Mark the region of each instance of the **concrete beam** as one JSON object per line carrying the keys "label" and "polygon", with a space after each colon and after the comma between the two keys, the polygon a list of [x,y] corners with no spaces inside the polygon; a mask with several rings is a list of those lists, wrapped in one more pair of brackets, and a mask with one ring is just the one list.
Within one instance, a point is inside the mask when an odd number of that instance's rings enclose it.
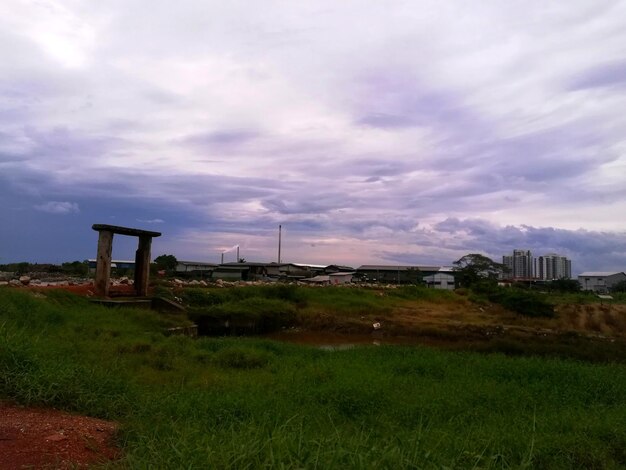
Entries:
{"label": "concrete beam", "polygon": [[94,287],[96,296],[107,297],[109,293],[109,283],[111,264],[113,232],[105,230],[99,231],[95,279]]}
{"label": "concrete beam", "polygon": [[134,281],[135,291],[138,296],[148,296],[149,275],[151,252],[151,242],[152,240],[150,236],[140,236],[139,241],[138,248],[136,252],[135,263],[135,274]]}

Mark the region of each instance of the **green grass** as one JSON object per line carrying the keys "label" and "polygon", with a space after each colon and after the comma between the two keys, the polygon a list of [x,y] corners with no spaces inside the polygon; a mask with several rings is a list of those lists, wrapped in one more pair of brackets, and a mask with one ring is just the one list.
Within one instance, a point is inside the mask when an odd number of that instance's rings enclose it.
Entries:
{"label": "green grass", "polygon": [[380,290],[359,288],[333,287],[315,288],[278,284],[274,286],[254,286],[223,289],[209,288],[184,289],[181,294],[183,301],[189,308],[192,319],[202,325],[217,324],[228,319],[230,326],[238,323],[252,325],[249,329],[254,332],[265,332],[282,327],[298,324],[308,326],[318,322],[320,316],[351,321],[365,315],[372,317],[390,314],[394,308],[408,301],[451,302],[461,300],[454,293],[414,286],[404,286],[397,289]]}
{"label": "green grass", "polygon": [[[0,289],[0,396],[26,404],[51,406],[116,420],[121,424],[119,442],[126,454],[120,465],[130,468],[450,468],[623,468],[626,464],[626,366],[615,364],[597,365],[561,360],[445,352],[419,347],[365,347],[332,352],[263,340],[166,337],[162,329],[184,318],[166,317],[140,310],[107,309],[69,295],[51,294],[44,299],[9,289]],[[349,312],[357,302],[350,296],[341,306]],[[238,293],[234,302],[263,297]],[[311,305],[320,293],[296,301]],[[366,300],[377,306],[376,292]]]}
{"label": "green grass", "polygon": [[[589,292],[567,293],[552,292],[544,294],[553,304],[567,304],[580,305],[596,303],[600,301],[596,294]],[[618,304],[626,304],[626,293],[613,293],[609,294],[614,298],[609,303]]]}

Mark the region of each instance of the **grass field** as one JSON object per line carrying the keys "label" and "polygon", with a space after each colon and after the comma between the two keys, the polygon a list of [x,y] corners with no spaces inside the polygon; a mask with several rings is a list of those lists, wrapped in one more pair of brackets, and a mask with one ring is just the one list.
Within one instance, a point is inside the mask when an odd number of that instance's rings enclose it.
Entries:
{"label": "grass field", "polygon": [[[611,305],[576,302],[578,294],[570,295],[573,304],[564,303],[565,295],[528,293],[519,289],[502,289],[494,299],[500,303],[492,302],[485,296],[462,290],[454,292],[407,286],[396,289],[373,289],[336,287],[314,288],[278,284],[273,286],[180,289],[175,292],[189,307],[191,317],[199,326],[202,335],[256,335],[291,327],[311,331],[370,334],[374,323],[382,323],[381,335],[411,337],[452,349],[498,352],[517,355],[541,355],[609,362],[614,361],[626,362],[626,306],[617,302]],[[524,314],[507,309],[509,305],[513,308],[523,307]],[[171,291],[161,289],[161,294],[173,296]],[[595,296],[580,295],[598,300]]]}
{"label": "grass field", "polygon": [[[0,396],[26,404],[57,407],[118,421],[122,425],[118,441],[126,453],[123,461],[112,465],[133,468],[623,468],[626,464],[626,366],[619,364],[595,364],[565,360],[442,351],[420,347],[380,346],[331,351],[255,339],[195,339],[163,336],[164,328],[187,320],[176,316],[163,317],[145,310],[107,309],[61,292],[47,292],[44,298],[10,289],[0,289]],[[328,310],[339,300],[345,302],[344,311],[360,317],[357,299],[336,299],[340,294],[329,289]],[[310,308],[319,301],[284,291],[286,304]],[[236,296],[235,303],[266,294],[234,291],[215,295]],[[368,308],[387,308],[374,292]],[[322,290],[309,295],[325,296]]]}

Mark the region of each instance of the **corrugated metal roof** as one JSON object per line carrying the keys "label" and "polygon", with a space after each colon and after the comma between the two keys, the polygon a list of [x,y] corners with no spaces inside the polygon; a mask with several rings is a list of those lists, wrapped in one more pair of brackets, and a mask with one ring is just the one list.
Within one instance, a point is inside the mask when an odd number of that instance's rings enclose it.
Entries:
{"label": "corrugated metal roof", "polygon": [[179,260],[176,262],[183,265],[187,265],[206,266],[217,266],[217,264],[213,263],[202,262],[190,261],[185,261]]}
{"label": "corrugated metal roof", "polygon": [[301,281],[305,282],[320,283],[325,282],[329,282],[330,278],[328,275],[319,275],[311,278],[301,279]]}
{"label": "corrugated metal roof", "polygon": [[343,265],[332,264],[330,265],[325,266],[325,269],[332,268],[336,268],[340,270],[347,271],[353,271],[356,269],[354,267]]}
{"label": "corrugated metal roof", "polygon": [[356,269],[359,271],[365,270],[384,271],[386,270],[391,271],[402,271],[420,269],[416,266],[409,266],[403,265],[405,266],[395,265],[363,265]]}
{"label": "corrugated metal roof", "polygon": [[[111,260],[112,263],[130,264],[134,264],[135,262],[135,260]],[[95,259],[88,259],[87,261],[91,263],[95,263],[98,261]]]}
{"label": "corrugated metal roof", "polygon": [[244,262],[240,263],[236,262],[227,262],[229,263],[224,263],[219,266],[234,266],[247,267],[245,266],[252,267],[259,267],[276,266],[280,266],[279,264],[273,263],[251,262]]}
{"label": "corrugated metal roof", "polygon": [[579,273],[579,277],[583,276],[590,277],[606,277],[617,274],[624,274],[624,272],[584,272],[580,274]]}
{"label": "corrugated metal roof", "polygon": [[249,266],[228,266],[220,265],[221,266],[217,266],[214,272],[235,271],[239,271],[241,272],[245,271],[249,271]]}
{"label": "corrugated metal roof", "polygon": [[363,265],[356,269],[359,271],[367,270],[388,271],[397,271],[418,270],[422,271],[451,272],[453,268],[447,267],[435,266],[413,265]]}

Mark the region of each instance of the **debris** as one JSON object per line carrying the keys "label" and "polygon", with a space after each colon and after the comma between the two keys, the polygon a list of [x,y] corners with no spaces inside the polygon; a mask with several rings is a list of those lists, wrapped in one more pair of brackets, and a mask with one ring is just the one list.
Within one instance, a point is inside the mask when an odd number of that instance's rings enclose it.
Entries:
{"label": "debris", "polygon": [[373,325],[372,325],[374,329],[375,330],[379,330],[381,327],[381,323],[379,322],[375,322],[377,323],[373,323]]}

